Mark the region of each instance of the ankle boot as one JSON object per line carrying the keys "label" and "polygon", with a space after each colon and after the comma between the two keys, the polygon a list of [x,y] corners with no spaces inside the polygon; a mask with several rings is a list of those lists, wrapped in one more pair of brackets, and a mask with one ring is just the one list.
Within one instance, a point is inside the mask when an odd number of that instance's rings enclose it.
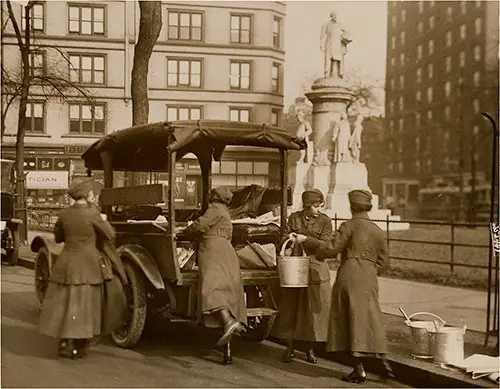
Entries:
{"label": "ankle boot", "polygon": [[230,344],[230,342],[229,342],[224,346],[223,363],[224,364],[232,364],[233,361],[232,356]]}
{"label": "ankle boot", "polygon": [[223,325],[224,331],[222,337],[218,340],[217,344],[218,346],[226,344],[229,342],[236,331],[240,332],[244,330],[244,326],[239,322],[235,320],[227,308],[224,308],[218,311],[221,324]]}
{"label": "ankle boot", "polygon": [[390,365],[388,361],[384,356],[381,360],[382,365],[383,369],[382,377],[385,379],[395,379],[395,376],[391,366]]}
{"label": "ankle boot", "polygon": [[361,384],[365,382],[366,380],[366,376],[367,376],[363,366],[360,362],[353,370],[349,375],[341,377],[341,380],[345,382],[356,383]]}
{"label": "ankle boot", "polygon": [[90,343],[90,339],[77,339],[74,341],[75,345],[75,350],[77,351],[76,356],[78,358],[83,358],[87,356],[88,354],[88,350]]}
{"label": "ankle boot", "polygon": [[306,353],[306,358],[307,362],[314,364],[318,363],[317,362],[317,358],[316,356],[313,348],[309,348]]}
{"label": "ankle boot", "polygon": [[292,362],[292,361],[294,357],[294,348],[293,339],[288,340],[288,344],[283,357],[283,362],[288,363]]}
{"label": "ankle boot", "polygon": [[59,347],[59,356],[65,358],[76,359],[78,354],[78,350],[75,346],[75,340],[73,339],[61,339]]}

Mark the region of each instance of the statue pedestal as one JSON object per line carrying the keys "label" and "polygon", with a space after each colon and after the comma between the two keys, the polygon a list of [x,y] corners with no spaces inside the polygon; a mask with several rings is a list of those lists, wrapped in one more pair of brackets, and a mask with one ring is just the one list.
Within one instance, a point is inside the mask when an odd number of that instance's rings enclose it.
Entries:
{"label": "statue pedestal", "polygon": [[298,161],[296,166],[295,179],[295,186],[293,194],[293,204],[295,208],[300,208],[302,203],[302,199],[301,197],[304,190],[306,189],[308,180],[308,174],[311,164],[302,162],[303,161]]}

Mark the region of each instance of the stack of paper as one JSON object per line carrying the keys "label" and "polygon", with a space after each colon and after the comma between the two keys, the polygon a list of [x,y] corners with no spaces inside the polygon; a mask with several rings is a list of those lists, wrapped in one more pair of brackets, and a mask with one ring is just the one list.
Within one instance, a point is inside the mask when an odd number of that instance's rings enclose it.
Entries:
{"label": "stack of paper", "polygon": [[244,218],[235,220],[231,220],[233,224],[247,224],[264,225],[272,223],[278,224],[279,226],[279,221],[280,217],[278,216],[274,216],[272,212],[268,212],[268,213],[261,215],[256,218]]}
{"label": "stack of paper", "polygon": [[465,370],[467,373],[471,373],[473,379],[487,377],[492,380],[498,383],[500,375],[500,357],[495,357],[479,354],[473,354],[471,357],[465,358],[462,362],[455,365],[460,368]]}

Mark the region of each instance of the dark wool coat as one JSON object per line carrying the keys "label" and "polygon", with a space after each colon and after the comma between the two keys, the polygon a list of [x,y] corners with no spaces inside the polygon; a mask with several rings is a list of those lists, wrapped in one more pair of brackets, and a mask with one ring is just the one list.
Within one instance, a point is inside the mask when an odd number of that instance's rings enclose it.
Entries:
{"label": "dark wool coat", "polygon": [[[330,275],[327,263],[318,261],[311,256],[311,266],[309,284],[308,288],[283,288],[279,309],[279,316],[274,335],[283,338],[289,338],[306,341],[326,342],[327,338],[331,294]],[[312,256],[321,242],[328,244],[332,241],[333,237],[332,223],[330,217],[322,213],[313,218],[306,218],[303,210],[291,214],[288,221],[288,233],[294,232],[308,236],[307,240],[301,245],[293,246],[292,256],[303,256],[302,247],[306,254]]]}
{"label": "dark wool coat", "polygon": [[247,317],[243,285],[240,271],[239,260],[231,242],[233,228],[227,207],[222,203],[210,203],[206,212],[184,231],[186,235],[199,234],[198,245],[198,263],[200,271],[200,290],[199,299],[203,322],[207,327],[220,327],[221,323],[210,314],[224,307],[228,308],[235,319],[245,324],[247,323]]}
{"label": "dark wool coat", "polygon": [[387,244],[382,230],[370,220],[366,212],[354,214],[353,218],[343,223],[335,237],[333,247],[327,248],[323,246],[318,250],[318,257],[330,257],[341,253],[341,262],[332,291],[332,300],[327,351],[347,351],[356,356],[386,354],[387,350],[386,339],[382,319],[382,314],[379,304],[379,292],[377,275],[378,271],[388,264],[388,255]]}
{"label": "dark wool coat", "polygon": [[40,323],[40,331],[46,335],[62,338],[86,339],[109,332],[122,323],[126,307],[126,299],[122,285],[118,278],[114,278],[110,260],[99,252],[97,247],[112,243],[114,232],[110,224],[102,219],[96,208],[83,204],[75,204],[69,208],[61,212],[55,226],[54,232],[56,243],[64,242],[64,248],[53,266],[46,294],[43,302]]}

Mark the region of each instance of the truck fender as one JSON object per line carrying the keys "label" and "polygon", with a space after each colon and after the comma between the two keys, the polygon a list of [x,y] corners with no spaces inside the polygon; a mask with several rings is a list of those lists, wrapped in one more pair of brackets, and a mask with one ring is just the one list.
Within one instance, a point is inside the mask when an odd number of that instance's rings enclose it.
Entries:
{"label": "truck fender", "polygon": [[159,270],[156,264],[152,258],[149,252],[143,247],[139,245],[133,244],[126,244],[118,248],[118,253],[123,260],[129,260],[136,265],[142,270],[146,277],[156,289],[165,289],[165,286]]}
{"label": "truck fender", "polygon": [[57,258],[60,254],[65,244],[60,243],[56,243],[54,239],[39,235],[32,240],[30,247],[31,251],[37,254],[41,248],[45,248],[50,256],[48,257],[49,263],[49,272],[52,267],[53,263]]}

